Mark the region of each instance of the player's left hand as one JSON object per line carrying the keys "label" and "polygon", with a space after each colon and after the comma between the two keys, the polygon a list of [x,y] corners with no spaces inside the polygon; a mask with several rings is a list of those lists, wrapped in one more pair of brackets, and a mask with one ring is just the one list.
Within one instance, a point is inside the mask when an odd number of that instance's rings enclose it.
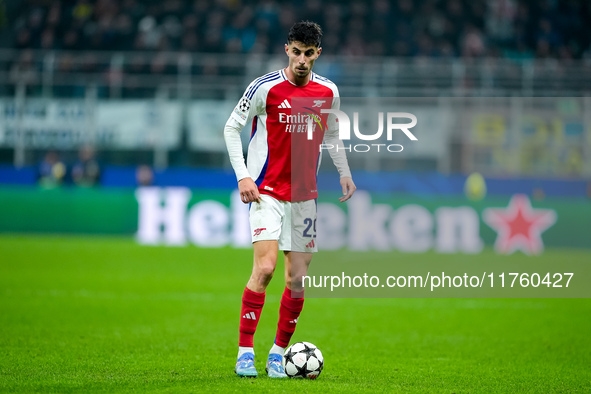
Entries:
{"label": "player's left hand", "polygon": [[343,195],[343,196],[339,198],[339,201],[342,202],[349,200],[354,193],[356,189],[356,187],[351,177],[344,177],[340,179],[340,183],[342,187]]}

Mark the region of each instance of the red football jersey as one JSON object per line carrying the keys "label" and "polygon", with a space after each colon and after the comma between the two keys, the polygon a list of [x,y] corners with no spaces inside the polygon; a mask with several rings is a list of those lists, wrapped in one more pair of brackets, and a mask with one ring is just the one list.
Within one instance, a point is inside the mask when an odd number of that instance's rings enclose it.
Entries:
{"label": "red football jersey", "polygon": [[[252,119],[252,130],[248,149],[247,164],[248,171],[262,193],[283,201],[303,201],[317,198],[316,176],[320,162],[320,146],[326,129],[335,130],[336,122],[333,118],[321,113],[321,109],[339,108],[339,96],[336,84],[312,72],[308,83],[303,86],[297,86],[288,80],[282,69],[262,76],[251,83],[232,113],[232,117],[243,126]],[[308,139],[308,124],[311,120],[313,132]]]}

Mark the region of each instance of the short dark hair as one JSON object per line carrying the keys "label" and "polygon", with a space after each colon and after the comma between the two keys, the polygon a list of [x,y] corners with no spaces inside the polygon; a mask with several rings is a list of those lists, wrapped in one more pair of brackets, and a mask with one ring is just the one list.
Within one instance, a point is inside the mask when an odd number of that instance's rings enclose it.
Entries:
{"label": "short dark hair", "polygon": [[301,42],[307,46],[312,46],[320,47],[321,40],[322,36],[322,29],[317,23],[308,21],[302,21],[294,24],[289,31],[287,41],[288,45],[295,41]]}

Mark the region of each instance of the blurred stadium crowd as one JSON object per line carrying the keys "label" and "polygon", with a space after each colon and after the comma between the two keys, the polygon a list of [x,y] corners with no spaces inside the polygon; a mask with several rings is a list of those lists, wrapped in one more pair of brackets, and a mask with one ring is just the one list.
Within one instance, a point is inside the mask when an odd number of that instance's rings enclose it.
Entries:
{"label": "blurred stadium crowd", "polygon": [[[220,129],[245,86],[263,73],[286,65],[283,49],[289,27],[300,19],[320,22],[325,32],[322,44],[325,51],[314,70],[337,83],[342,97],[577,97],[582,99],[535,102],[530,109],[516,106],[513,101],[502,101],[507,109],[493,108],[474,127],[453,127],[443,142],[429,152],[406,159],[373,157],[353,164],[368,170],[435,170],[445,173],[478,171],[487,174],[588,176],[591,160],[588,111],[591,85],[591,33],[591,0],[301,0],[0,0],[0,100],[0,113],[5,112],[4,124],[0,122],[0,163],[15,163],[16,167],[36,163],[41,183],[86,185],[105,182],[105,165],[143,165],[133,178],[137,184],[151,184],[153,176],[147,162],[158,168],[181,166],[230,169]],[[112,114],[109,104],[123,99],[126,110],[136,113],[117,121],[118,133],[127,135],[128,145],[116,142],[107,114]],[[499,130],[499,139],[480,138],[480,130]],[[64,121],[60,112],[50,109],[63,102],[68,121]],[[77,142],[86,141],[98,153],[89,154]],[[174,136],[166,147],[155,135]],[[167,105],[183,114],[167,117]],[[500,120],[490,126],[488,119]]]}
{"label": "blurred stadium crowd", "polygon": [[335,1],[323,2],[319,0],[291,1],[265,0],[197,0],[193,1],[173,0],[162,1],[122,0],[30,0],[14,2],[8,13],[9,38],[4,40],[3,46],[21,49],[180,51],[222,53],[281,53],[287,29],[297,20],[307,19],[319,22],[326,31],[322,46],[330,48],[331,54],[355,56],[442,57],[497,57],[524,60],[535,58],[591,59],[591,38],[586,25],[591,19],[591,3],[587,0],[411,0]]}

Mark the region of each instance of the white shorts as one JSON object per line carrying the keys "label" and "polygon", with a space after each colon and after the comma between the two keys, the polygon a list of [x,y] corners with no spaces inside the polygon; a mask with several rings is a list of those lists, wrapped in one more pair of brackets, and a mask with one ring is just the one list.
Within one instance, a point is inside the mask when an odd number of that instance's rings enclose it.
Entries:
{"label": "white shorts", "polygon": [[278,240],[279,250],[286,251],[307,252],[311,253],[317,252],[316,231],[316,225],[317,209],[316,200],[310,200],[298,202],[281,201],[265,194],[261,194],[261,203],[251,203],[249,216],[252,238],[252,242],[267,240]]}

